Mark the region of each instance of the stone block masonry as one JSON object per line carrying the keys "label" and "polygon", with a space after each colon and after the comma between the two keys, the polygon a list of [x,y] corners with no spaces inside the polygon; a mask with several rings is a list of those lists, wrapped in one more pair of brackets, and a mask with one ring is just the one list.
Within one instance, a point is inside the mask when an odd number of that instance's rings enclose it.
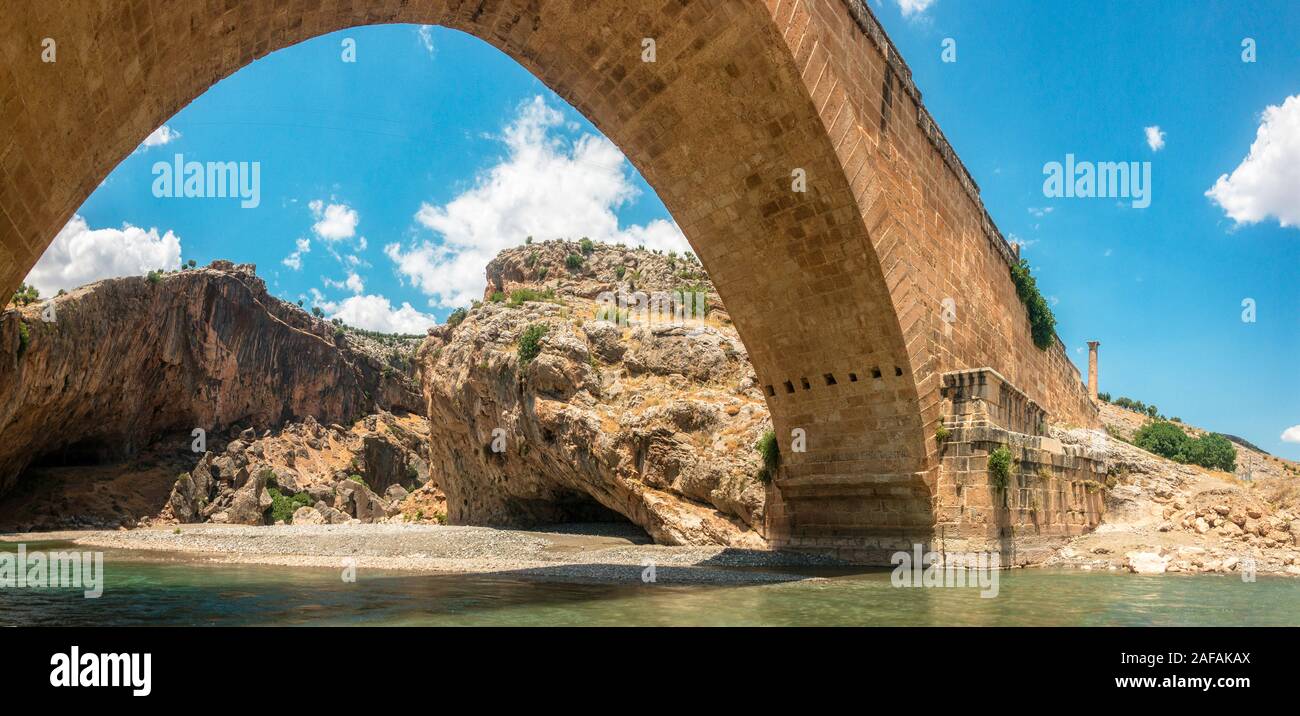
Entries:
{"label": "stone block masonry", "polygon": [[[1097,426],[1097,409],[1060,342],[1038,350],[1008,270],[1015,257],[981,203],[977,186],[921,101],[910,72],[865,3],[858,0],[696,0],[671,2],[491,0],[369,0],[363,3],[274,0],[216,3],[140,0],[129,3],[18,3],[7,16],[0,44],[0,230],[0,290],[8,296],[93,188],[153,130],[216,82],[270,52],[337,30],[378,23],[440,24],[477,36],[517,60],[581,112],[622,149],[663,201],[700,257],[750,354],[779,436],[806,431],[807,452],[782,451],[786,463],[769,491],[768,530],[778,544],[820,544],[859,538],[863,551],[934,532],[945,523],[934,513],[946,452],[934,436],[944,419],[943,374],[989,367],[1024,397],[1008,411],[1041,409],[1049,421]],[[58,41],[58,61],[42,62],[40,41],[48,36]],[[654,38],[658,59],[642,61],[642,42]],[[792,190],[791,175],[800,169],[807,191]],[[955,320],[944,320],[944,305],[956,306]]]}

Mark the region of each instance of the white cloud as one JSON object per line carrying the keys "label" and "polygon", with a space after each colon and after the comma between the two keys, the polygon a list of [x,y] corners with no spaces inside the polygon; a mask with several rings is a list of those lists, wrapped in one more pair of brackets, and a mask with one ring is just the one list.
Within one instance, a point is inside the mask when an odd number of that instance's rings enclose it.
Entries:
{"label": "white cloud", "polygon": [[540,240],[586,236],[595,241],[686,251],[691,248],[674,222],[659,219],[648,224],[620,227],[615,210],[638,195],[628,162],[615,145],[603,137],[585,133],[570,143],[552,131],[563,124],[563,115],[538,97],[522,105],[518,115],[503,132],[508,155],[499,163],[479,175],[474,186],[440,207],[424,203],[414,217],[419,224],[433,232],[434,240],[420,240],[407,247],[394,243],[385,246],[384,252],[396,265],[398,272],[431,298],[430,305],[461,306],[481,296],[485,285],[484,266],[502,249],[518,245],[530,234]]}
{"label": "white cloud", "polygon": [[1300,443],[1300,425],[1296,425],[1285,429],[1281,435],[1281,439],[1283,442]]}
{"label": "white cloud", "polygon": [[1165,146],[1165,134],[1158,125],[1145,127],[1144,131],[1147,144],[1152,151],[1158,151]]}
{"label": "white cloud", "polygon": [[1033,207],[1028,208],[1029,213],[1034,216],[1040,218],[1055,211],[1053,206],[1039,208]]}
{"label": "white cloud", "polygon": [[420,42],[428,54],[431,56],[435,53],[435,46],[433,40],[433,25],[422,25],[417,28],[417,34]]}
{"label": "white cloud", "polygon": [[329,318],[338,318],[348,325],[367,330],[391,333],[420,334],[430,327],[437,324],[437,320],[432,315],[421,313],[406,302],[402,303],[400,308],[395,310],[388,299],[381,295],[356,295],[348,298],[339,303],[319,303],[324,311],[330,314]]}
{"label": "white cloud", "polygon": [[361,294],[364,290],[364,283],[362,279],[356,272],[349,270],[346,280],[338,281],[326,278],[323,279],[326,285],[338,289],[346,289],[351,291],[355,294]]}
{"label": "white cloud", "polygon": [[1205,194],[1222,207],[1228,216],[1238,224],[1254,224],[1271,216],[1276,217],[1282,227],[1300,226],[1300,94],[1288,97],[1281,106],[1268,106],[1261,115],[1261,122],[1248,156],[1229,174],[1223,174]]}
{"label": "white cloud", "polygon": [[354,236],[359,222],[359,214],[353,209],[344,204],[336,204],[332,203],[327,206],[318,199],[308,203],[313,215],[319,220],[311,227],[318,236],[327,241],[336,241]]}
{"label": "white cloud", "polygon": [[53,295],[60,289],[70,289],[105,278],[142,274],[155,269],[176,270],[181,264],[181,241],[171,230],[160,236],[156,228],[144,229],[124,223],[121,229],[90,229],[85,219],[79,215],[75,215],[56,236],[26,278],[26,282],[37,287],[43,295]]}
{"label": "white cloud", "polygon": [[305,238],[300,238],[295,241],[296,250],[288,256],[282,260],[282,264],[296,271],[301,269],[302,263],[301,259],[302,254],[310,252],[310,240]]}
{"label": "white cloud", "polygon": [[898,0],[899,7],[904,17],[922,14],[932,5],[935,0]]}
{"label": "white cloud", "polygon": [[182,134],[178,131],[172,129],[165,124],[155,130],[143,141],[142,146],[147,148],[151,147],[164,145],[181,138]]}

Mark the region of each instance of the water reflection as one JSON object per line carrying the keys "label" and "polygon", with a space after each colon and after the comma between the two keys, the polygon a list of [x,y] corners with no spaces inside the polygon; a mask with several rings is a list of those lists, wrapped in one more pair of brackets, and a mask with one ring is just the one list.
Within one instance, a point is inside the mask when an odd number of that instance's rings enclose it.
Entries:
{"label": "water reflection", "polygon": [[1197,575],[1136,576],[1124,574],[1018,570],[1001,573],[998,597],[981,600],[978,588],[894,588],[888,570],[803,572],[797,581],[738,586],[708,586],[677,583],[661,570],[659,583],[643,584],[632,569],[625,584],[590,584],[543,581],[526,572],[485,575],[412,575],[360,570],[356,583],[343,583],[334,569],[131,562],[111,553],[106,556],[107,585],[101,599],[83,599],[77,590],[0,589],[0,624],[7,625],[638,625],[966,625],[970,626],[1097,625],[1300,625],[1300,580],[1262,577],[1252,584],[1233,576]]}

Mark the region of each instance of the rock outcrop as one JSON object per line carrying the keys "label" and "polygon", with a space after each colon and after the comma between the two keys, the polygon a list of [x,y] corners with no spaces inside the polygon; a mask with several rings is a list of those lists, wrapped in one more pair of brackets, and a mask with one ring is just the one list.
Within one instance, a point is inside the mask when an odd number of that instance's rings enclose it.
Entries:
{"label": "rock outcrop", "polygon": [[[1104,457],[1109,470],[1106,516],[1094,532],[1075,539],[1047,564],[1097,569],[1124,569],[1143,574],[1202,572],[1248,572],[1300,574],[1300,522],[1289,492],[1279,492],[1274,482],[1282,482],[1294,471],[1292,464],[1238,444],[1237,473],[1221,472],[1161,458],[1127,442],[1147,418],[1134,412],[1103,403],[1100,414],[1107,431],[1053,428],[1053,435],[1065,443],[1086,445]],[[1243,464],[1257,465],[1252,480],[1244,480]],[[1204,432],[1192,426],[1182,426],[1190,435]]]}
{"label": "rock outcrop", "polygon": [[[450,523],[522,526],[541,523],[623,517],[640,526],[659,543],[760,546],[765,488],[758,480],[759,457],[752,445],[771,424],[746,352],[710,284],[694,259],[619,247],[552,241],[504,251],[487,266],[487,294],[460,321],[432,328],[418,355],[431,430],[428,454],[432,478],[446,493]],[[671,308],[698,306],[708,313],[682,322],[660,317],[601,311],[600,294],[619,290]]]}
{"label": "rock outcrop", "polygon": [[128,457],[167,433],[189,434],[195,427],[213,433],[238,424],[262,431],[311,416],[322,423],[349,422],[380,410],[422,410],[422,401],[411,369],[397,350],[327,322],[269,294],[251,266],[219,261],[205,268],[100,281],[42,303],[4,310],[0,320],[0,458],[0,496],[9,490],[24,469],[38,460],[82,465]]}
{"label": "rock outcrop", "polygon": [[[336,424],[325,426],[310,418],[259,438],[249,434],[233,439],[221,451],[204,453],[192,470],[178,477],[160,519],[185,523],[209,522],[251,525],[266,524],[277,519],[292,523],[337,524],[351,521],[380,522],[402,514],[404,503],[412,493],[438,493],[429,482],[429,471],[421,453],[429,437],[428,423],[422,416],[381,413],[365,417],[348,429]],[[439,510],[432,508],[416,517],[403,517],[403,521],[439,521]],[[280,516],[272,517],[277,499],[285,501]]]}

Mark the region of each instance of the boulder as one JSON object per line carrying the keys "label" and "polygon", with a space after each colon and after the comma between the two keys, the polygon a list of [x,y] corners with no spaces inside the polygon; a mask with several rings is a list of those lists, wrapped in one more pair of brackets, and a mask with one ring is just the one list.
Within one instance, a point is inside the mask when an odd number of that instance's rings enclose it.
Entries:
{"label": "boulder", "polygon": [[1130,552],[1126,554],[1128,569],[1137,574],[1150,575],[1163,574],[1167,569],[1170,558],[1155,552]]}
{"label": "boulder", "polygon": [[601,359],[607,362],[615,362],[620,361],[628,348],[622,341],[622,328],[612,322],[604,320],[594,320],[583,323],[583,331],[589,342],[592,351]]}
{"label": "boulder", "polygon": [[343,524],[347,523],[352,519],[350,515],[340,511],[322,501],[315,503],[314,508],[322,517],[325,523],[330,524]]}
{"label": "boulder", "polygon": [[335,484],[334,507],[341,512],[348,514],[364,523],[375,522],[387,516],[387,504],[366,485],[351,479],[345,479]]}
{"label": "boulder", "polygon": [[233,524],[258,525],[266,523],[265,513],[272,503],[271,498],[266,489],[266,473],[260,473],[249,478],[242,487],[236,490],[227,509],[228,521]]}
{"label": "boulder", "polygon": [[292,516],[292,523],[296,525],[322,524],[326,524],[326,518],[316,508],[304,506],[296,510]]}

